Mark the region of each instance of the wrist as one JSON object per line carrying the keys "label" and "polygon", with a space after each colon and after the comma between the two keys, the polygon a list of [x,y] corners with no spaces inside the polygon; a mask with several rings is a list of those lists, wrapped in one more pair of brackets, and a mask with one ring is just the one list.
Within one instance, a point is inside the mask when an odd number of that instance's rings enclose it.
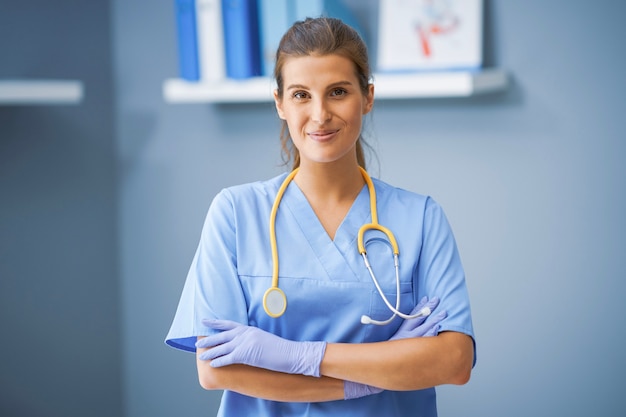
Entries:
{"label": "wrist", "polygon": [[346,400],[359,398],[370,395],[379,393],[383,391],[382,389],[364,384],[354,382],[345,380],[344,383],[344,398]]}
{"label": "wrist", "polygon": [[325,352],[327,343],[325,341],[311,342],[299,342],[303,344],[303,349],[301,353],[301,357],[299,369],[295,373],[301,374],[309,376],[320,377],[320,368]]}

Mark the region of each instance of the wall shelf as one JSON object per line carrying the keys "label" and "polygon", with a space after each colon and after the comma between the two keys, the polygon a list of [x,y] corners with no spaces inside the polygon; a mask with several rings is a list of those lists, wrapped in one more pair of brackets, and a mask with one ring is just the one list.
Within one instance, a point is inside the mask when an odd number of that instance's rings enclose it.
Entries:
{"label": "wall shelf", "polygon": [[[506,72],[500,69],[493,68],[479,71],[430,72],[405,74],[378,74],[374,76],[377,99],[432,98],[439,97],[465,97],[505,90],[508,83]],[[191,82],[180,79],[169,79],[164,82],[163,87],[164,99],[170,103],[225,103],[268,102],[272,101],[273,81],[267,77],[256,77],[245,80],[228,80],[213,83]]]}
{"label": "wall shelf", "polygon": [[16,79],[12,80],[0,80],[0,105],[33,105],[44,104],[48,105],[55,104],[77,104],[82,101],[84,94],[84,88],[82,82],[73,80],[33,80]]}

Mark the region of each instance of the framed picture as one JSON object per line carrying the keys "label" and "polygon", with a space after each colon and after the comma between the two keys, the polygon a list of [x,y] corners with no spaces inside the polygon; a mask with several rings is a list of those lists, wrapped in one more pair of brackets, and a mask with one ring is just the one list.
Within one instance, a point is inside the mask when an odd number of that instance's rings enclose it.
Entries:
{"label": "framed picture", "polygon": [[378,39],[377,72],[405,72],[430,70],[479,69],[482,65],[483,0],[380,0]]}

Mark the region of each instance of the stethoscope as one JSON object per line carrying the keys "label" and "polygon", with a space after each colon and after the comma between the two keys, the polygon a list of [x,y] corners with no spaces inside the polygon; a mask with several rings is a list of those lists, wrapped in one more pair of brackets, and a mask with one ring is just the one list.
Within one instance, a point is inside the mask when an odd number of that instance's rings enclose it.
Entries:
{"label": "stethoscope", "polygon": [[[393,233],[387,228],[378,223],[375,188],[369,175],[363,168],[359,167],[362,175],[367,185],[370,199],[370,210],[372,222],[361,226],[358,232],[357,244],[359,253],[362,255],[365,265],[368,270],[372,280],[385,304],[393,314],[386,320],[381,321],[375,320],[365,314],[361,318],[361,324],[368,324],[385,325],[389,323],[397,316],[407,319],[428,316],[431,312],[430,308],[425,307],[415,314],[411,315],[405,314],[399,311],[400,303],[399,248]],[[377,230],[383,233],[388,239],[392,249],[394,262],[396,281],[396,302],[395,307],[391,305],[381,288],[368,260],[364,240],[364,235],[367,230]],[[273,267],[272,274],[272,283],[265,293],[263,299],[263,308],[269,316],[275,318],[279,317],[285,312],[287,304],[286,294],[278,287],[278,255],[275,225],[279,204],[287,187],[298,172],[298,167],[287,176],[279,188],[271,210],[269,225]]]}

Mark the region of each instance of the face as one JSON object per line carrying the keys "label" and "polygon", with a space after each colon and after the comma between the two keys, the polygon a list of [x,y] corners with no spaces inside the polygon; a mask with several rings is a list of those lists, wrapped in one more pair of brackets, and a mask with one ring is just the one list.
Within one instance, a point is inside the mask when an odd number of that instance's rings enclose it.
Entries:
{"label": "face", "polygon": [[364,95],[360,88],[353,63],[347,58],[338,55],[308,56],[287,58],[282,71],[284,86],[282,100],[275,91],[276,107],[280,118],[286,121],[292,139],[300,154],[300,165],[311,163],[325,163],[347,161],[356,161],[356,143],[360,135],[362,124],[362,117],[371,110],[373,103],[373,86],[369,85],[369,95]]}

